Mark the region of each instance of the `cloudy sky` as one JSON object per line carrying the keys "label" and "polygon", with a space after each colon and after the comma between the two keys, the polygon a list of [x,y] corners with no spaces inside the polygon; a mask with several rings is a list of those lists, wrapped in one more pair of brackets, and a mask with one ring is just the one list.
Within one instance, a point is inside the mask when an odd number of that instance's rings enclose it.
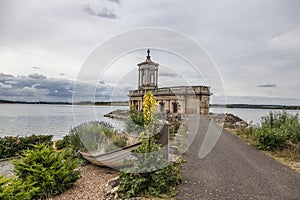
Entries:
{"label": "cloudy sky", "polygon": [[[195,41],[204,48],[219,72],[222,80],[222,86],[211,84],[213,94],[212,101],[217,104],[226,94],[228,103],[295,104],[300,105],[299,81],[300,69],[300,1],[296,0],[223,0],[187,0],[183,1],[159,0],[57,0],[49,1],[27,0],[0,0],[0,99],[36,101],[71,101],[74,90],[73,85],[76,81],[79,73],[90,54],[103,42],[118,34],[135,29],[146,27],[155,27],[177,31],[185,35]],[[127,100],[128,89],[136,89],[137,78],[136,63],[141,62],[145,59],[145,50],[141,49],[116,59],[102,79],[98,79],[97,88],[87,82],[78,82],[78,88],[84,88],[85,93],[81,93],[81,100],[91,100],[90,91],[95,92],[95,98],[100,101],[111,100],[113,95],[115,100]],[[180,69],[189,69],[188,64],[168,53],[152,50],[151,54],[154,61],[160,63],[160,86],[169,86],[188,83],[193,84],[205,84],[206,73],[201,77],[195,76],[194,71]],[[225,93],[220,92],[224,89]]]}

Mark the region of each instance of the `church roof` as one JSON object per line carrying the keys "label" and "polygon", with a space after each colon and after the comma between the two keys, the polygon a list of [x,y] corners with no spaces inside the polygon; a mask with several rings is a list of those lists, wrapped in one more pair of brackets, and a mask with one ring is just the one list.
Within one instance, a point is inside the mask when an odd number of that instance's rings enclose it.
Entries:
{"label": "church roof", "polygon": [[152,61],[151,58],[150,54],[150,50],[148,48],[147,52],[147,56],[145,61],[137,64],[139,66],[149,64],[149,65],[153,65],[158,66],[159,64]]}

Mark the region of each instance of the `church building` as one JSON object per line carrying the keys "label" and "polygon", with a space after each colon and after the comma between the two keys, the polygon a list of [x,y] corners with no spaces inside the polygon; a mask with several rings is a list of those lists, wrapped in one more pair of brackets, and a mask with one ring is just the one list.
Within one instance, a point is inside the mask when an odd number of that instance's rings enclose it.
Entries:
{"label": "church building", "polygon": [[129,90],[129,100],[130,108],[133,108],[138,111],[142,111],[143,107],[143,97],[146,92],[151,91],[156,98],[158,105],[157,112],[165,112],[172,115],[177,114],[194,114],[207,115],[209,112],[210,91],[210,87],[206,86],[184,86],[170,87],[158,88],[158,68],[159,64],[152,61],[150,55],[150,51],[148,48],[147,54],[148,54],[145,61],[137,64],[138,68],[138,90]]}

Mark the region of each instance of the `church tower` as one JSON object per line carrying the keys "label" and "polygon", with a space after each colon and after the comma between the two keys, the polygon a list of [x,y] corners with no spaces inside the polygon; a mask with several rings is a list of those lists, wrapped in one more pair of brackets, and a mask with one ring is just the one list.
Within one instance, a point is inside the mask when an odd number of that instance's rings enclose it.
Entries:
{"label": "church tower", "polygon": [[158,63],[154,63],[150,58],[151,58],[150,54],[150,50],[148,48],[146,60],[145,61],[138,64],[137,63],[138,69],[138,73],[139,71],[138,78],[138,89],[141,90],[153,90],[158,88],[158,68],[159,64]]}
{"label": "church tower", "polygon": [[198,85],[194,86],[184,86],[168,87],[158,88],[158,68],[159,64],[152,61],[150,55],[150,51],[148,48],[146,59],[145,61],[137,64],[138,68],[138,89],[129,91],[129,103],[130,109],[133,109],[137,111],[143,111],[143,97],[148,91],[152,91],[155,97],[158,104],[156,109],[161,113],[166,113],[168,117],[176,119],[180,119],[182,114],[196,114],[205,115],[209,114],[210,88],[209,86],[202,86]]}

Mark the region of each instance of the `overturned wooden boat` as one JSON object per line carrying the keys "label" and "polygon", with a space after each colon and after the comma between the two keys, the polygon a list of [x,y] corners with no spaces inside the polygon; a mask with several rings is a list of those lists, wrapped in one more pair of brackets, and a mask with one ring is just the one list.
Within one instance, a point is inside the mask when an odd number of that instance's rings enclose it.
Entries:
{"label": "overturned wooden boat", "polygon": [[100,166],[105,166],[115,168],[119,168],[132,165],[132,163],[135,158],[132,154],[132,150],[138,147],[141,143],[139,142],[122,148],[121,148],[102,154],[92,154],[81,152],[80,153],[85,159],[94,164]]}
{"label": "overturned wooden boat", "polygon": [[[131,142],[134,143],[134,144],[105,153],[95,153],[95,154],[80,152],[81,155],[87,160],[93,164],[100,166],[105,166],[115,168],[121,168],[127,166],[131,166],[136,158],[133,154],[132,150],[137,148],[141,143],[142,142],[137,142],[137,138],[129,137],[131,138]],[[168,145],[169,131],[168,124],[164,124],[159,134],[160,134],[160,138],[158,142],[159,144],[164,145],[162,146]],[[166,158],[168,161],[168,150],[167,148]]]}

